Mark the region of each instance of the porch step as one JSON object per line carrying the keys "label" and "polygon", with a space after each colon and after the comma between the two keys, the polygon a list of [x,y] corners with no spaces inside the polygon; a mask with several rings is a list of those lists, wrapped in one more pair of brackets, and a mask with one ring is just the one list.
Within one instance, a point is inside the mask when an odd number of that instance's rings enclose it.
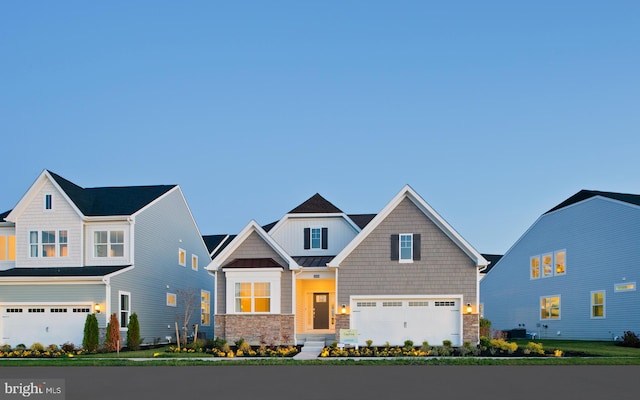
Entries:
{"label": "porch step", "polygon": [[301,360],[305,360],[314,359],[318,357],[318,356],[325,346],[325,340],[306,340],[301,350],[298,354],[294,356],[294,359]]}

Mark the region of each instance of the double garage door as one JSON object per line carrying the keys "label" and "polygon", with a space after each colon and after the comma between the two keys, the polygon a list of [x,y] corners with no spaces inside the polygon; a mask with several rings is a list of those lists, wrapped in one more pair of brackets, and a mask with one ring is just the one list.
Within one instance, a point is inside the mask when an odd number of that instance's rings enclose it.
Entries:
{"label": "double garage door", "polygon": [[423,341],[428,341],[430,345],[442,345],[443,340],[450,340],[454,346],[460,346],[462,342],[462,319],[460,298],[384,298],[374,297],[368,298],[360,297],[351,301],[351,328],[358,330],[358,341],[359,345],[365,345],[367,340],[372,340],[374,345],[383,345],[387,342],[392,345],[402,345],[407,340],[413,341],[415,345],[420,345]]}
{"label": "double garage door", "polygon": [[87,316],[91,310],[90,305],[86,304],[68,305],[44,304],[34,304],[30,305],[0,305],[0,344],[10,344],[12,348],[21,343],[28,347],[37,341],[45,346],[51,344],[60,345],[68,341],[79,347],[82,345],[84,326]]}

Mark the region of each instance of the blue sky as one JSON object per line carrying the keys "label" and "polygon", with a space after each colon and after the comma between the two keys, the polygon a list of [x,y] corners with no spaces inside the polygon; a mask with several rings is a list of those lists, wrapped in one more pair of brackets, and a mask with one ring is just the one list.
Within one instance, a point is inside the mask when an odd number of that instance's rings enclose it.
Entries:
{"label": "blue sky", "polygon": [[405,184],[409,184],[481,253],[504,253],[541,214],[581,189],[640,193],[640,1],[465,1],[443,2],[421,1],[112,1],[3,2],[0,7],[0,132],[2,137],[3,183],[0,193],[0,211],[11,209],[45,168],[85,187],[179,183],[203,234],[236,233],[253,218],[261,224],[272,222],[317,192],[348,213],[377,213]]}

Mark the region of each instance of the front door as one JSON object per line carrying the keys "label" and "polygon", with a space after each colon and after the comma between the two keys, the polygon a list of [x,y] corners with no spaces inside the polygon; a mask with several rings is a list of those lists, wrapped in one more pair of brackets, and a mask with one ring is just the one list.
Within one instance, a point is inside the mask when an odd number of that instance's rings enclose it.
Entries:
{"label": "front door", "polygon": [[329,293],[314,293],[313,298],[313,329],[329,329]]}

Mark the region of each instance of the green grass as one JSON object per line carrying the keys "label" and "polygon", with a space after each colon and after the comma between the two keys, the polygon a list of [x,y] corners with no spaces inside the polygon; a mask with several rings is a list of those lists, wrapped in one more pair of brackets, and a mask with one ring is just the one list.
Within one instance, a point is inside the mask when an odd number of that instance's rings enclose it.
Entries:
{"label": "green grass", "polygon": [[[441,358],[428,357],[423,358],[371,359],[323,359],[304,361],[299,361],[288,358],[236,359],[217,358],[201,353],[169,353],[165,347],[128,352],[82,355],[71,358],[66,357],[53,359],[0,359],[0,366],[79,366],[195,366],[206,365],[210,366],[239,365],[399,365],[564,365],[640,365],[640,349],[617,346],[614,342],[554,340],[535,340],[536,344],[541,342],[546,350],[560,349],[564,352],[575,352],[584,353],[585,357],[542,357],[520,358],[485,358],[463,357]],[[515,340],[521,348],[531,340]],[[152,358],[148,361],[133,361],[132,358]],[[158,352],[158,357],[152,357]]]}

